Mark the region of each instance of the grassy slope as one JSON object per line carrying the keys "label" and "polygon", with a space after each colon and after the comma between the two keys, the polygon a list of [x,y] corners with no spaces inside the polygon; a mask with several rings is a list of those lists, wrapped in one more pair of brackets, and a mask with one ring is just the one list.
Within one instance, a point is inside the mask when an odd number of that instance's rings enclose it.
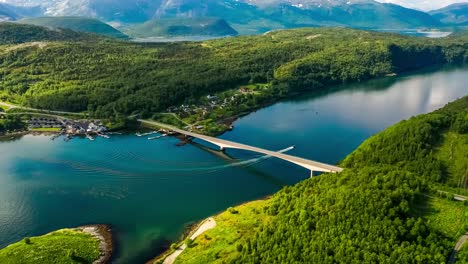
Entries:
{"label": "grassy slope", "polygon": [[468,264],[468,243],[466,243],[458,253],[457,255],[456,264]]}
{"label": "grassy slope", "polygon": [[5,264],[15,264],[19,263],[26,264],[46,264],[55,263],[59,264],[64,263],[91,263],[100,256],[99,242],[98,239],[89,234],[79,231],[71,229],[64,229],[42,236],[30,238],[31,243],[27,244],[25,240],[18,242],[0,250],[0,263]]}
{"label": "grassy slope", "polygon": [[[175,263],[204,263],[198,259],[208,260],[213,263],[229,263],[229,260],[238,258],[240,253],[234,250],[239,241],[233,241],[227,238],[238,232],[245,234],[242,239],[251,239],[258,234],[258,226],[254,225],[254,219],[237,221],[236,216],[224,211],[223,218],[217,218],[218,226],[210,232],[211,240],[196,240],[196,246],[185,251]],[[438,233],[439,239],[446,239],[443,254],[447,256],[458,237],[468,230],[468,207],[462,203],[449,200],[445,198],[440,198],[425,194],[417,194],[411,205],[410,214],[414,217],[421,217],[430,229]],[[453,132],[443,132],[438,147],[430,147],[436,149],[436,156],[446,164],[450,171],[459,171],[460,165],[466,162],[467,149],[462,138],[467,136]],[[405,121],[366,141],[360,149],[355,151],[354,155],[366,155],[361,153],[363,149],[368,147],[369,143],[379,138],[390,137],[387,144],[392,144],[392,136],[397,136],[403,127],[407,126],[409,121]],[[363,193],[367,191],[367,187],[361,191],[361,185],[346,187],[348,181],[344,175],[352,174],[347,169],[338,184],[340,189],[332,190],[330,199],[337,200],[340,194],[347,193]],[[467,110],[468,96],[445,108],[459,113],[461,108]],[[318,183],[308,191],[316,193],[301,199],[312,199],[314,205],[313,199],[327,199],[326,193],[320,194],[319,187],[322,184]],[[264,201],[255,201],[255,207],[261,209],[266,208],[274,202],[278,193],[272,198]],[[259,218],[267,217],[268,221],[275,218],[263,213],[258,215],[250,215],[250,217]],[[304,184],[312,184],[313,178],[290,188],[295,189]],[[366,198],[362,197],[367,203],[374,203],[375,196]],[[234,208],[240,211],[245,211],[249,204]],[[460,255],[460,259],[466,259],[467,247]],[[416,122],[420,118],[425,118],[430,115],[421,116],[409,122]],[[312,207],[308,208],[312,212],[320,209]],[[321,178],[323,182],[334,180]],[[320,177],[333,177],[333,175],[323,175]],[[331,207],[326,210],[337,210]],[[364,167],[357,170],[364,170]],[[284,193],[283,189],[279,193]],[[360,209],[365,210],[364,206]],[[382,151],[391,151],[383,149]]]}
{"label": "grassy slope", "polygon": [[414,215],[424,217],[429,225],[443,233],[445,236],[449,237],[455,242],[460,236],[464,234],[464,230],[467,230],[468,226],[468,207],[461,202],[456,202],[449,200],[446,198],[441,198],[433,196],[429,197],[419,197],[418,202],[414,209]]}
{"label": "grassy slope", "polygon": [[236,214],[228,211],[222,213],[214,217],[218,227],[208,231],[203,235],[198,237],[194,242],[194,246],[186,249],[182,255],[177,259],[176,263],[217,263],[228,262],[239,254],[237,247],[240,244],[245,243],[246,240],[254,238],[255,233],[261,225],[268,223],[271,217],[264,212],[263,208],[269,204],[269,200],[261,200],[251,202],[235,207]]}
{"label": "grassy slope", "polygon": [[461,134],[453,132],[447,132],[449,133],[444,133],[441,146],[437,150],[437,154],[438,159],[443,160],[447,168],[448,179],[449,187],[441,186],[440,188],[444,190],[462,195],[468,196],[468,152],[466,151],[468,148],[468,134]]}

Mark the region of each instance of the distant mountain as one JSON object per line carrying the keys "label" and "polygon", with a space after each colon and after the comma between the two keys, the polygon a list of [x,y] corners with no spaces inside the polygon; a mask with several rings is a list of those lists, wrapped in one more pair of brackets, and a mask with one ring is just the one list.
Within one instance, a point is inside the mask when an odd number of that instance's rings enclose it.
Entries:
{"label": "distant mountain", "polygon": [[116,38],[124,39],[128,37],[120,31],[105,23],[93,18],[77,17],[39,17],[37,18],[31,18],[20,20],[19,23],[25,24],[29,24],[51,28],[63,28],[70,29],[75,31],[82,32],[93,33]]}
{"label": "distant mountain", "polygon": [[343,26],[378,29],[399,28],[431,27],[441,25],[438,21],[426,13],[392,4],[385,4],[370,0],[227,0],[223,1],[209,0],[192,1],[188,0],[164,0],[160,7],[155,11],[155,18],[214,16],[222,17],[236,28],[243,32],[250,31],[267,31],[272,29],[311,26]]}
{"label": "distant mountain", "polygon": [[12,10],[10,6],[5,4],[0,4],[0,21],[13,21],[17,19],[18,19],[19,15],[13,10]]}
{"label": "distant mountain", "polygon": [[89,40],[94,39],[97,37],[92,35],[84,33],[81,33],[66,29],[51,29],[39,26],[22,24],[6,22],[2,22],[0,25],[0,44],[17,44],[29,42],[59,41],[68,41]]}
{"label": "distant mountain", "polygon": [[129,28],[126,33],[133,37],[137,37],[142,38],[158,36],[198,36],[202,35],[207,36],[231,36],[239,34],[224,20],[216,18],[200,18],[184,18],[162,19],[155,19]]}
{"label": "distant mountain", "polygon": [[257,33],[277,29],[311,26],[340,26],[377,29],[414,28],[439,26],[440,22],[429,14],[392,4],[386,4],[371,0],[196,0],[60,0],[2,0],[8,3],[24,6],[39,6],[47,16],[65,16],[74,15],[94,17],[109,22],[117,26],[133,23],[142,23],[153,19],[194,18],[217,17],[223,19],[241,33]]}
{"label": "distant mountain", "polygon": [[449,25],[468,25],[468,1],[467,3],[463,3],[453,4],[441,9],[436,10],[429,12],[435,19],[437,19],[443,23]]}
{"label": "distant mountain", "polygon": [[2,3],[0,3],[0,22],[7,21],[13,21],[19,19],[23,17],[35,16],[41,14],[41,9],[38,7],[20,7]]}

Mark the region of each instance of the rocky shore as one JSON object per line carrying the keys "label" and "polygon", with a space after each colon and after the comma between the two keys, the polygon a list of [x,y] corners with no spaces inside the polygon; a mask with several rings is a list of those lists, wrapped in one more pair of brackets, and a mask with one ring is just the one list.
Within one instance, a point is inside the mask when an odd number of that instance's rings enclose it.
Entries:
{"label": "rocky shore", "polygon": [[95,264],[104,264],[109,263],[112,255],[113,249],[113,245],[112,232],[110,226],[106,225],[90,225],[88,226],[84,226],[77,229],[81,230],[81,231],[92,235],[97,238],[100,242],[100,247],[101,255],[97,260],[92,263]]}

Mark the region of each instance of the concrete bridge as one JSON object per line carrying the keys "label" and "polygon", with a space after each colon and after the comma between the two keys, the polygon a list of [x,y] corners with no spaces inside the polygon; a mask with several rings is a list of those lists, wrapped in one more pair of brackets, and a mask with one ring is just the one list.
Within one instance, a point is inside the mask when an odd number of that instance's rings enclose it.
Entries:
{"label": "concrete bridge", "polygon": [[153,121],[138,119],[139,122],[164,128],[178,133],[205,141],[220,147],[221,151],[227,148],[245,150],[259,153],[278,158],[292,163],[307,169],[311,171],[311,176],[313,176],[313,172],[329,172],[334,173],[341,172],[343,169],[339,167],[306,159],[273,151],[268,150],[234,142],[217,138],[199,134],[187,131],[165,124]]}

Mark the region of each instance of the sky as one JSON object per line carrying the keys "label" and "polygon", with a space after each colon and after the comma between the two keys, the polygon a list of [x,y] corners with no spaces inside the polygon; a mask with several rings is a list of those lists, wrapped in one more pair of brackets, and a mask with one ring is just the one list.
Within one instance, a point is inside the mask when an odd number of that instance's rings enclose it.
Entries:
{"label": "sky", "polygon": [[391,3],[392,3],[404,6],[409,8],[418,9],[426,11],[437,9],[444,7],[451,4],[456,3],[468,2],[468,0],[376,0],[380,2]]}

